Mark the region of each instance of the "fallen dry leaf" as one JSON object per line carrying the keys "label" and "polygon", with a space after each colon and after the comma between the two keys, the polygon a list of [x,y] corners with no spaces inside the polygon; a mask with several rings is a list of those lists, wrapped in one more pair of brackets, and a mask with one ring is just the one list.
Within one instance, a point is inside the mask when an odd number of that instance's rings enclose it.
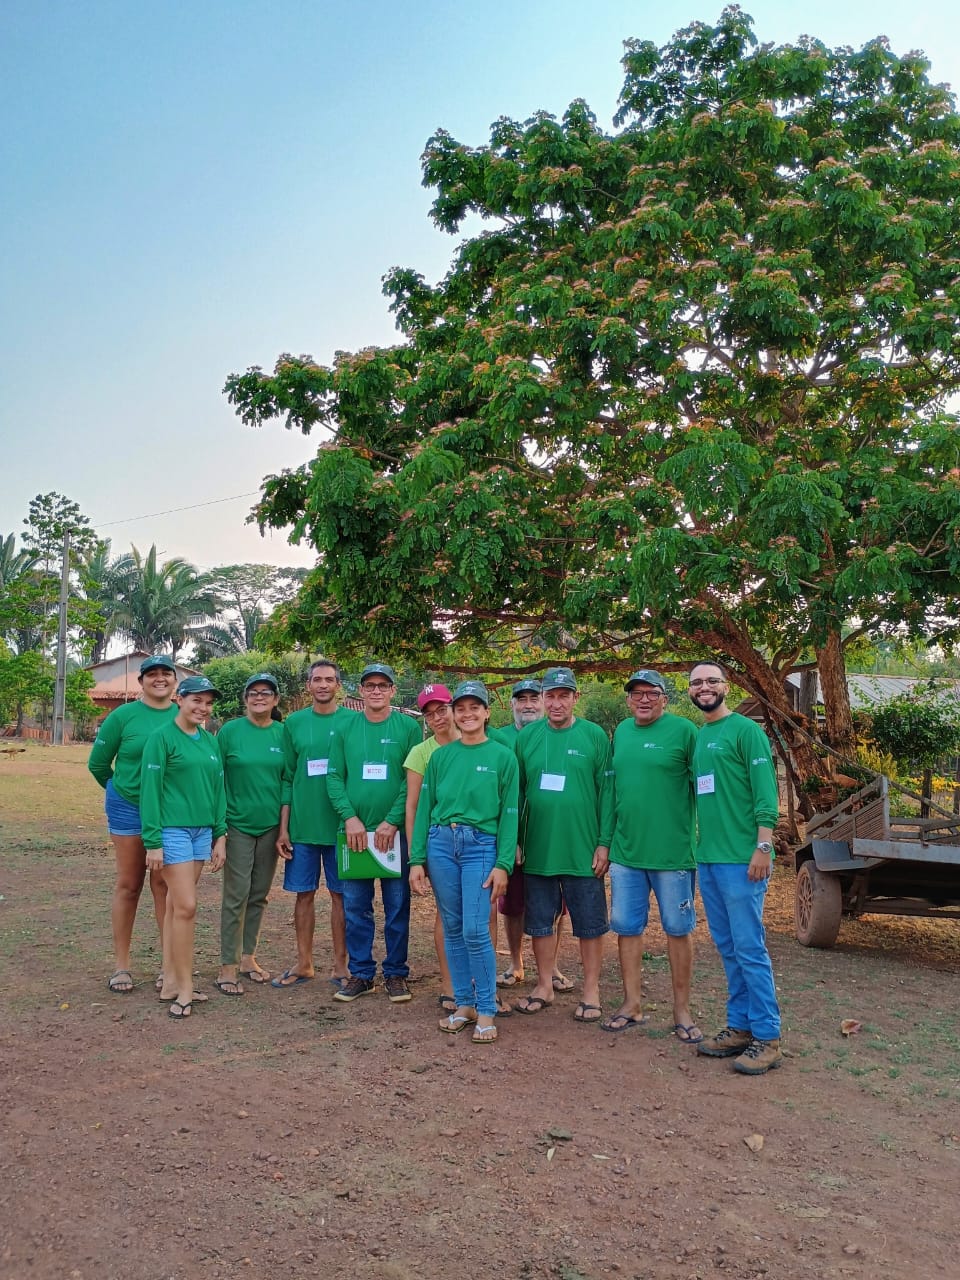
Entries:
{"label": "fallen dry leaf", "polygon": [[755,1133],[745,1137],[743,1141],[752,1152],[759,1152],[764,1147],[764,1139],[763,1135]]}
{"label": "fallen dry leaf", "polygon": [[553,1159],[556,1151],[556,1147],[550,1147],[546,1153],[546,1158],[548,1162]]}
{"label": "fallen dry leaf", "polygon": [[842,1019],[840,1026],[841,1034],[845,1036],[850,1036],[859,1033],[862,1028],[862,1023],[855,1019]]}

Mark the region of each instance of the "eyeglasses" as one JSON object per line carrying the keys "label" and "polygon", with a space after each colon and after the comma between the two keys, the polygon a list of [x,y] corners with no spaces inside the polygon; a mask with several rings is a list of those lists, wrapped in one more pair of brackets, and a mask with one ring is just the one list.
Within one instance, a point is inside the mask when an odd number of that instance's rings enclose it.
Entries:
{"label": "eyeglasses", "polygon": [[268,689],[264,690],[250,689],[247,694],[247,698],[270,698],[276,696],[273,690]]}
{"label": "eyeglasses", "polygon": [[451,705],[447,703],[438,703],[424,709],[423,714],[424,718],[429,720],[439,715],[452,711]]}
{"label": "eyeglasses", "polygon": [[386,692],[393,688],[392,684],[367,682],[361,686],[362,690],[381,692]]}
{"label": "eyeglasses", "polygon": [[659,698],[665,695],[660,691],[646,691],[630,690],[628,696],[632,699],[638,701],[655,701]]}
{"label": "eyeglasses", "polygon": [[711,677],[702,679],[691,679],[689,682],[689,688],[697,688],[703,686],[717,687],[726,683],[724,679]]}

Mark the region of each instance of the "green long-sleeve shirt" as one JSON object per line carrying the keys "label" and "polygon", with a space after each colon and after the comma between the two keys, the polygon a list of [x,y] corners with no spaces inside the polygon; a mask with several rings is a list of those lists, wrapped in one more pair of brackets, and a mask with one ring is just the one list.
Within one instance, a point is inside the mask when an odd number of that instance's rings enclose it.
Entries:
{"label": "green long-sleeve shirt", "polygon": [[172,721],[148,739],[143,754],[140,796],[140,807],[143,843],[148,850],[162,848],[162,827],[212,827],[214,840],[226,833],[226,805],[222,761],[216,739],[204,729],[199,729],[195,738],[182,730]]}
{"label": "green long-sleeve shirt", "polygon": [[264,726],[258,726],[244,716],[225,723],[217,736],[224,772],[227,824],[232,828],[249,835],[260,836],[278,825],[280,818],[281,792],[284,763],[283,739],[284,732],[282,723],[272,721]]}
{"label": "green long-sleeve shirt", "polygon": [[778,788],[769,739],[756,723],[737,713],[732,713],[722,719],[705,725],[699,730],[693,759],[699,838],[696,853],[697,863],[749,863],[756,847],[758,826],[775,827],[779,814]]}
{"label": "green long-sleeve shirt", "polygon": [[544,719],[524,728],[517,736],[515,748],[520,768],[521,808],[524,818],[521,836],[525,871],[539,875],[592,875],[593,857],[598,846],[610,847],[614,822],[614,792],[610,742],[601,727],[589,721],[577,719],[566,729],[556,730]]}
{"label": "green long-sleeve shirt", "polygon": [[519,769],[515,754],[501,743],[489,739],[483,743],[472,745],[457,741],[435,750],[428,760],[418,803],[410,860],[411,865],[423,865],[426,861],[428,832],[431,825],[446,826],[456,823],[468,825],[497,838],[496,866],[509,873],[514,869],[518,830]]}
{"label": "green long-sleeve shirt", "polygon": [[112,778],[116,792],[131,804],[139,805],[142,754],[148,737],[177,717],[178,707],[172,704],[164,709],[153,708],[139,700],[123,704],[107,715],[100,726],[88,759],[88,770],[102,787]]}
{"label": "green long-sleeve shirt", "polygon": [[690,721],[665,711],[650,725],[637,725],[633,718],[622,721],[615,730],[613,742],[613,765],[615,777],[616,817],[610,862],[645,870],[678,870],[694,868],[695,810],[691,767],[698,732]]}
{"label": "green long-sleeve shirt", "polygon": [[406,796],[406,776],[403,765],[408,753],[422,738],[420,728],[413,718],[392,711],[386,720],[371,722],[364,713],[357,714],[332,741],[327,782],[330,801],[342,822],[357,816],[371,832],[384,820],[403,830]]}
{"label": "green long-sleeve shirt", "polygon": [[332,741],[348,725],[358,718],[357,712],[341,707],[328,714],[320,714],[310,706],[288,716],[283,725],[284,768],[281,803],[290,806],[289,833],[292,842],[321,845],[334,845],[341,822],[329,798],[327,780]]}

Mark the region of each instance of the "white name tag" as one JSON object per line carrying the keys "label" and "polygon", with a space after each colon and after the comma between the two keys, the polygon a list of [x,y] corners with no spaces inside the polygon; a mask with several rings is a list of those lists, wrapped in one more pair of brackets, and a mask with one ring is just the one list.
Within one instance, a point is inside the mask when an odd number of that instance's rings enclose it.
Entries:
{"label": "white name tag", "polygon": [[387,780],[388,774],[388,767],[387,763],[371,763],[362,764],[362,780]]}
{"label": "white name tag", "polygon": [[697,776],[697,794],[702,795],[715,793],[715,784],[714,775],[710,774]]}
{"label": "white name tag", "polygon": [[328,772],[328,759],[308,759],[306,763],[307,765],[307,775],[311,777],[320,776],[326,776]]}
{"label": "white name tag", "polygon": [[540,789],[550,791],[561,792],[565,789],[566,776],[553,773],[542,772],[540,782]]}

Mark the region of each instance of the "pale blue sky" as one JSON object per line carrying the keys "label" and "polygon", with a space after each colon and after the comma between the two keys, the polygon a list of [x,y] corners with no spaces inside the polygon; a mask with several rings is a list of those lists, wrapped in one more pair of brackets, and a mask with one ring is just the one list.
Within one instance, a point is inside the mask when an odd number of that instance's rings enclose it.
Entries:
{"label": "pale blue sky", "polygon": [[[204,567],[239,559],[308,564],[310,556],[243,525],[252,498],[131,522],[128,518],[256,491],[263,475],[311,457],[311,441],[273,426],[257,433],[239,424],[220,392],[226,375],[255,363],[270,369],[280,351],[306,352],[327,363],[335,351],[395,340],[379,279],[393,265],[411,266],[433,280],[444,273],[453,244],[427,221],[430,193],[420,187],[419,157],[426,140],[438,126],[476,146],[500,114],[523,119],[541,107],[558,113],[582,96],[608,128],[621,81],[622,40],[633,35],[662,43],[692,19],[716,20],[722,5],[695,0],[669,5],[648,0],[488,0],[484,3],[430,0],[172,0],[2,0],[0,19],[0,430],[5,465],[0,472],[0,534],[18,530],[34,493],[57,489],[75,499],[117,549],[154,542],[166,556],[183,555]],[[932,77],[960,86],[960,43],[954,3],[744,0],[760,40],[786,41],[808,32],[831,45],[860,44],[885,33],[898,53],[921,47],[933,61]]]}

